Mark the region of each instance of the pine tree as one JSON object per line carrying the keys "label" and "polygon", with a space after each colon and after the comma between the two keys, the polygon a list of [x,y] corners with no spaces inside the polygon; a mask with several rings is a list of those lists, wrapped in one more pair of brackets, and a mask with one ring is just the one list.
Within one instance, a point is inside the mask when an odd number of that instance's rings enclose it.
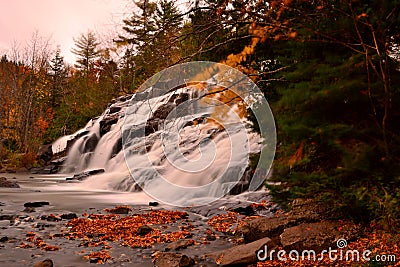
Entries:
{"label": "pine tree", "polygon": [[172,64],[178,60],[179,54],[179,37],[181,29],[182,17],[174,2],[173,1],[163,0],[158,3],[145,0],[140,2],[135,2],[141,12],[134,13],[130,19],[124,21],[124,30],[126,34],[120,36],[116,43],[120,45],[127,45],[127,60],[134,61],[135,69],[135,86],[139,85],[146,79],[155,73]]}
{"label": "pine tree", "polygon": [[134,53],[133,53],[131,48],[127,47],[123,56],[120,68],[120,77],[119,75],[120,80],[120,84],[121,88],[124,93],[133,92],[135,89],[135,74],[136,66]]}
{"label": "pine tree", "polygon": [[398,1],[336,1],[334,5],[329,0],[312,2],[308,1],[294,1],[286,6],[277,5],[279,12],[271,15],[276,21],[270,20],[274,32],[270,32],[273,60],[286,67],[279,75],[285,76],[285,82],[271,84],[278,95],[272,103],[272,107],[278,127],[278,137],[281,144],[278,148],[272,180],[281,184],[274,186],[270,186],[276,199],[287,201],[299,197],[316,197],[324,200],[354,219],[367,222],[373,219],[384,221],[389,228],[395,226],[400,215],[398,203],[400,180],[400,160],[398,156],[400,152],[400,114],[394,107],[400,103],[400,77],[395,56],[391,55],[390,48],[399,42],[397,34],[399,27],[400,17],[394,15],[398,9]]}
{"label": "pine tree", "polygon": [[62,91],[63,85],[65,81],[66,75],[66,70],[64,62],[64,58],[61,56],[61,52],[60,47],[57,47],[57,48],[56,52],[54,56],[51,60],[50,65],[51,70],[50,74],[52,78],[52,83],[50,91],[51,97],[51,106],[54,107],[59,105],[60,97],[62,95]]}
{"label": "pine tree", "polygon": [[98,42],[96,37],[94,33],[89,30],[86,34],[82,34],[78,39],[74,39],[75,47],[71,51],[77,56],[77,60],[75,66],[80,70],[87,76],[93,68],[96,60],[99,56],[101,52],[98,47],[100,43]]}
{"label": "pine tree", "polygon": [[116,43],[121,45],[128,44],[132,45],[135,50],[141,50],[141,47],[149,43],[154,35],[155,30],[154,19],[154,13],[156,9],[156,3],[145,0],[135,2],[135,5],[141,10],[138,12],[133,12],[132,16],[128,19],[123,20],[124,25],[123,29],[127,35],[120,35]]}

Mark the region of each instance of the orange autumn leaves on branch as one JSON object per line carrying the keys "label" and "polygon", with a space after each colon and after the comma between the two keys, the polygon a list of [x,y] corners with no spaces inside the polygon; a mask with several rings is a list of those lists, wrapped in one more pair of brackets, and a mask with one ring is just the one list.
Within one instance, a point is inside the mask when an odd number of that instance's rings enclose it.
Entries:
{"label": "orange autumn leaves on branch", "polygon": [[[270,27],[268,26],[262,27],[257,25],[254,21],[249,28],[249,33],[253,36],[249,45],[246,45],[240,53],[236,54],[230,54],[227,59],[221,62],[222,63],[231,67],[237,69],[245,74],[250,75],[251,80],[255,81],[257,76],[257,70],[253,69],[252,67],[243,65],[242,63],[245,62],[250,55],[254,54],[257,44],[265,42],[267,38],[267,33]],[[236,112],[241,119],[247,114],[247,108],[242,98],[238,94],[231,90],[223,90],[223,88],[216,88],[211,92],[217,92],[216,96],[217,100],[230,106],[236,105]],[[222,106],[218,106],[213,115],[221,120],[222,114],[226,114],[226,107]]]}
{"label": "orange autumn leaves on branch", "polygon": [[240,53],[236,54],[230,54],[227,59],[221,62],[222,63],[239,70],[246,74],[256,74],[255,70],[251,68],[243,66],[242,63],[246,60],[248,56],[254,54],[257,44],[265,42],[267,38],[267,33],[270,26],[263,26],[265,27],[260,26],[254,21],[249,28],[249,33],[253,36],[249,45],[246,45]]}
{"label": "orange autumn leaves on branch", "polygon": [[40,132],[45,132],[49,125],[49,122],[45,120],[41,115],[36,122],[36,125]]}
{"label": "orange autumn leaves on branch", "polygon": [[[241,52],[228,55],[226,59],[220,62],[237,69],[250,77],[255,83],[259,78],[259,71],[253,68],[252,63],[248,63],[249,56],[253,55],[256,51],[257,45],[264,43],[270,36],[276,41],[283,38],[290,39],[296,38],[298,34],[297,31],[287,27],[285,21],[280,21],[281,14],[289,7],[292,1],[290,0],[285,0],[281,1],[275,1],[271,2],[265,14],[258,14],[261,16],[269,17],[272,21],[266,25],[263,23],[258,23],[254,18],[251,24],[248,31],[252,37],[250,43],[243,48]],[[237,110],[234,111],[242,118],[246,115],[246,107],[242,99],[236,93],[231,90],[223,90],[216,88],[214,91],[216,94],[218,100],[224,103],[228,103],[233,102],[237,104]],[[230,1],[225,1],[219,8],[217,14],[222,14]],[[225,112],[221,112],[221,108],[217,108],[214,114],[219,117]],[[265,6],[265,1],[259,1],[255,6]],[[250,14],[251,11],[245,8],[241,12]]]}
{"label": "orange autumn leaves on branch", "polygon": [[[219,85],[215,85],[206,96],[210,99],[215,99],[222,103],[220,105],[216,105],[210,121],[213,122],[223,122],[225,117],[231,109],[241,118],[245,117],[247,113],[247,107],[242,98],[237,94],[240,92],[236,92],[230,88],[225,88]],[[247,60],[248,56],[252,55],[255,51],[257,44],[264,42],[267,38],[269,26],[262,27],[253,22],[249,29],[249,33],[253,36],[249,45],[246,45],[240,53],[236,54],[231,54],[223,61],[221,63],[237,69],[245,74],[250,75],[250,78],[255,82],[258,72],[250,66],[246,66],[242,63]],[[207,86],[201,82],[193,86],[199,90],[204,90]],[[202,80],[203,73],[199,73],[194,80]],[[214,72],[211,70],[207,70],[204,72]]]}

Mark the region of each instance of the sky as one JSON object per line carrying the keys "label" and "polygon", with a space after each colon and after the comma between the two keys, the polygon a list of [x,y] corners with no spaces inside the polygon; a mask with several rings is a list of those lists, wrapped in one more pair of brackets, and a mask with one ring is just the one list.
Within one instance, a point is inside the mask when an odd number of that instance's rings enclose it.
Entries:
{"label": "sky", "polygon": [[70,52],[74,45],[74,38],[79,38],[80,34],[85,33],[90,29],[95,32],[100,40],[111,39],[112,34],[121,30],[122,19],[127,17],[131,14],[133,6],[132,0],[0,0],[0,55],[10,52],[11,48],[16,44],[20,47],[24,47],[31,38],[33,34],[37,31],[39,35],[46,39],[50,38],[50,43],[54,49],[59,45],[66,62],[73,64],[75,60],[75,56]]}

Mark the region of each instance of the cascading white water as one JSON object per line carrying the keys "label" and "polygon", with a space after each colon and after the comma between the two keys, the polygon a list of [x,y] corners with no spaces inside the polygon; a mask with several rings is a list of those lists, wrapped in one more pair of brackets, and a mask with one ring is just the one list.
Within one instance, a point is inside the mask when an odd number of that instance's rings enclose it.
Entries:
{"label": "cascading white water", "polygon": [[[220,129],[216,124],[204,122],[198,123],[198,118],[202,118],[207,112],[192,115],[198,125],[189,125],[180,132],[180,145],[179,149],[171,151],[166,156],[161,140],[162,128],[146,136],[145,147],[140,140],[132,140],[131,149],[132,155],[128,156],[133,160],[146,151],[149,158],[166,176],[169,181],[182,186],[195,186],[207,184],[224,171],[228,161],[239,162],[247,159],[241,155],[230,155],[232,138],[235,146],[246,145],[245,140],[240,140],[240,134],[236,133],[237,139],[234,135],[229,137],[226,132]],[[152,99],[147,99],[129,110],[135,111],[134,121],[125,121],[125,112],[130,100],[120,100],[109,106],[101,116],[92,122],[88,123],[79,133],[86,132],[77,139],[69,150],[68,156],[63,168],[63,173],[76,173],[96,169],[104,169],[106,173],[89,179],[85,183],[105,189],[133,190],[133,184],[122,185],[123,181],[130,175],[125,162],[124,151],[115,149],[121,141],[122,126],[132,123],[131,127],[146,127],[147,115],[151,107],[155,107],[153,113],[168,103],[171,98],[183,93],[182,89],[180,92],[175,92]],[[212,157],[215,157],[214,167],[208,170],[208,176],[204,177],[204,173],[186,173],[170,164],[166,157],[177,158],[183,153],[187,159],[194,160],[201,156],[210,157],[209,162],[213,161]],[[250,152],[256,152],[260,151],[260,139],[258,135],[251,132],[248,126],[248,137],[250,141]],[[109,131],[100,136],[101,126],[102,121],[106,123],[110,116],[118,116],[116,122],[112,124]],[[130,171],[139,172],[146,180],[146,170],[144,170],[141,162],[137,162],[137,169]],[[220,147],[215,156],[212,146]],[[117,113],[110,113],[116,107],[121,108]],[[191,89],[186,88],[186,93],[190,93]],[[60,146],[59,141],[52,146]],[[202,153],[198,148],[202,145]],[[185,169],[184,165],[179,167]],[[209,142],[212,138],[214,142]],[[96,145],[90,144],[91,141]],[[67,140],[72,138],[63,138]]]}
{"label": "cascading white water", "polygon": [[[217,121],[213,120],[213,114],[220,102],[204,104],[203,97],[213,89],[207,88],[202,90],[190,84],[167,91],[157,88],[154,84],[131,96],[122,97],[114,101],[101,116],[88,123],[85,128],[70,136],[62,138],[53,144],[53,150],[67,146],[61,142],[75,140],[70,148],[63,169],[64,173],[79,173],[104,168],[104,173],[88,177],[81,184],[88,187],[108,190],[135,191],[140,187],[154,197],[163,196],[164,202],[180,205],[189,205],[207,203],[200,198],[218,197],[228,193],[238,181],[235,177],[245,175],[248,167],[250,153],[259,153],[265,146],[264,139],[252,131],[250,122],[245,118],[240,118],[236,111],[240,108],[234,103],[229,104],[228,110],[224,112]],[[230,76],[220,75],[222,82],[234,80]],[[245,96],[257,100],[262,93]],[[271,146],[268,160],[272,158],[275,147]],[[275,136],[272,134],[271,143],[275,144]],[[271,113],[269,109],[262,114]],[[212,78],[208,82],[212,85]],[[178,84],[185,84],[184,80]],[[216,186],[207,187],[211,184]]]}

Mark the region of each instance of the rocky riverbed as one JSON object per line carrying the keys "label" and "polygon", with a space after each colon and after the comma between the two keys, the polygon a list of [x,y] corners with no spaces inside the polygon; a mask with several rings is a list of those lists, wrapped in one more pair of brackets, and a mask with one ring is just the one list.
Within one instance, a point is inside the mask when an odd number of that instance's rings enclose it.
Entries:
{"label": "rocky riverbed", "polygon": [[65,177],[53,175],[5,174],[5,184],[14,186],[0,187],[0,266],[31,266],[48,258],[54,262],[54,266],[86,266],[96,263],[103,263],[109,266],[173,266],[192,266],[216,266],[217,264],[211,254],[237,245],[243,242],[243,238],[236,233],[243,222],[254,217],[273,216],[278,209],[277,205],[273,204],[265,193],[257,193],[222,199],[207,206],[187,208],[176,208],[159,204],[142,193],[124,193],[100,191],[86,191],[77,187],[69,187],[64,184]]}
{"label": "rocky riverbed", "polygon": [[[79,187],[80,183],[66,183],[66,177],[58,175],[4,174],[0,180],[0,266],[32,266],[37,267],[66,266],[75,267],[102,264],[106,266],[156,266],[160,267],[207,266],[353,266],[354,261],[332,261],[324,250],[331,249],[337,251],[339,245],[346,254],[346,249],[371,250],[373,256],[385,256],[390,266],[399,266],[400,253],[397,244],[400,236],[389,233],[375,231],[370,227],[363,227],[348,221],[339,220],[330,208],[313,200],[298,199],[291,203],[290,211],[283,211],[271,201],[267,193],[262,191],[226,197],[205,206],[180,208],[163,205],[150,198],[143,193],[126,193],[90,190]],[[264,253],[267,247],[269,252],[315,251],[317,260],[308,261],[294,260],[283,261],[279,259],[277,253],[273,255]],[[362,258],[358,263],[367,264]]]}

